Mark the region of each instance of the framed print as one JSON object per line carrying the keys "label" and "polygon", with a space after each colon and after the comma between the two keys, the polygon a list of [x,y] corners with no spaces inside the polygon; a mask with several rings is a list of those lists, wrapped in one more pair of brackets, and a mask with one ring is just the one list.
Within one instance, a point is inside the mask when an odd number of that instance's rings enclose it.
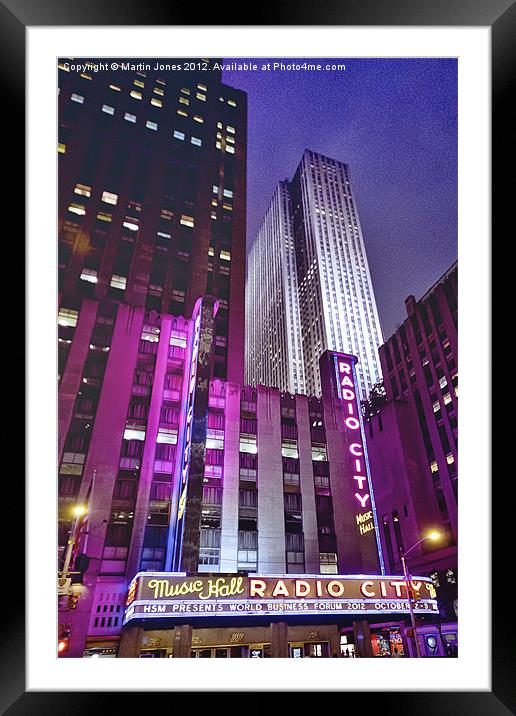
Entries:
{"label": "framed print", "polygon": [[[388,709],[438,708],[445,713],[508,713],[515,708],[505,588],[504,525],[495,497],[505,488],[490,479],[490,129],[495,170],[504,160],[509,118],[507,83],[513,69],[514,5],[501,2],[432,9],[421,3],[353,6],[284,7],[267,13],[267,24],[243,25],[208,11],[203,24],[191,25],[189,11],[125,5],[123,20],[113,7],[3,2],[1,9],[5,54],[2,71],[10,115],[21,117],[26,97],[28,371],[27,376],[26,599],[12,600],[2,669],[2,708],[7,714],[106,709],[121,692],[342,691],[358,705],[370,694]],[[10,165],[13,186],[22,184],[21,152]],[[24,142],[20,120],[8,132],[18,153]],[[510,206],[502,183],[493,216]]]}

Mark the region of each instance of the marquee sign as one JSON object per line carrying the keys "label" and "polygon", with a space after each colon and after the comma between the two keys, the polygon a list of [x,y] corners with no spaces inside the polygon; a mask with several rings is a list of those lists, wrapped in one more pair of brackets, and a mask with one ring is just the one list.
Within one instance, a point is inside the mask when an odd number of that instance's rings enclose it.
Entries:
{"label": "marquee sign", "polygon": [[[312,575],[297,577],[291,575],[269,576],[224,574],[186,576],[182,574],[143,572],[137,574],[130,584],[126,604],[124,624],[136,619],[201,617],[254,615],[271,616],[293,613],[310,614],[397,614],[410,612],[405,579],[399,576],[337,575]],[[413,610],[418,613],[438,613],[435,588],[428,577],[412,577],[410,586],[414,592]]]}

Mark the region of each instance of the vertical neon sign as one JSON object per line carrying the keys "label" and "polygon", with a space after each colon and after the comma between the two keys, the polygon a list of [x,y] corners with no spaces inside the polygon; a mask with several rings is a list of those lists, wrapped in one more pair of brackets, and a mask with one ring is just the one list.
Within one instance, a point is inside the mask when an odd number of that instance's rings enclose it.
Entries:
{"label": "vertical neon sign", "polygon": [[199,298],[195,308],[194,315],[196,314],[193,332],[192,346],[190,356],[187,389],[181,412],[185,417],[185,422],[180,463],[180,480],[178,490],[179,495],[177,512],[173,561],[173,570],[179,569],[184,531],[184,516],[187,492],[191,450],[195,391],[197,371],[197,360],[199,351],[202,302]]}
{"label": "vertical neon sign", "polygon": [[351,440],[348,448],[353,472],[353,484],[351,488],[354,492],[357,510],[356,517],[356,523],[360,535],[364,535],[374,530],[380,566],[381,574],[385,574],[385,570],[375,506],[362,416],[356,393],[356,379],[355,364],[357,360],[355,356],[343,354],[333,354],[338,396],[342,403],[344,411],[344,426]]}

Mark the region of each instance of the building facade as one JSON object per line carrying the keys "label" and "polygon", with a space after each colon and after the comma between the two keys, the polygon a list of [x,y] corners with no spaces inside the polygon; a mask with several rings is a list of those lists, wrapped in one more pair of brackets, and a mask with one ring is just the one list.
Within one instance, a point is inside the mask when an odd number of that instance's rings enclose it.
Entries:
{"label": "building facade", "polygon": [[458,272],[456,262],[429,290],[418,302],[410,295],[406,300],[407,318],[397,331],[380,349],[386,395],[384,404],[367,418],[366,437],[371,468],[375,478],[374,484],[383,550],[387,570],[393,573],[401,568],[399,550],[406,550],[431,530],[438,530],[444,537],[437,542],[424,542],[411,553],[409,564],[418,574],[432,575],[438,589],[442,617],[456,618],[454,603],[457,597],[457,547],[458,531],[457,508],[458,486],[457,457],[458,372],[457,363],[457,298]]}
{"label": "building facade", "polygon": [[[304,391],[309,395],[320,395],[319,358],[326,349],[359,356],[357,371],[360,395],[365,399],[371,387],[382,379],[377,351],[383,340],[358,212],[348,165],[306,149],[292,181],[280,183],[250,253],[248,263],[247,304],[249,314],[254,316],[246,349],[246,380],[254,385],[271,378],[282,384],[295,357],[296,320],[290,322],[291,335],[278,340],[273,331],[273,318],[281,306],[277,298],[280,287],[269,293],[254,277],[274,276],[275,288],[288,280],[293,247],[295,253],[296,283],[281,287],[282,293],[296,303],[294,293],[297,289],[297,307],[299,311],[300,337],[304,376]],[[285,204],[289,209],[280,215],[275,206],[287,192],[289,197]],[[274,246],[291,247],[277,258]],[[289,218],[290,226],[285,228]]]}
{"label": "building facade", "polygon": [[[105,573],[123,575],[142,566],[164,569],[168,546],[162,527],[168,525],[172,475],[182,407],[186,347],[192,343],[195,324],[191,319],[199,297],[208,293],[216,297],[217,312],[213,315],[210,365],[212,377],[243,382],[247,101],[246,94],[224,85],[212,60],[177,60],[187,67],[156,66],[159,61],[119,62],[115,72],[100,62],[62,58],[58,63],[59,256],[58,333],[59,419],[59,555],[61,568],[72,527],[74,506],[88,501],[89,530],[84,553],[96,555],[88,567],[92,585],[103,582]],[[120,609],[118,591],[105,592],[111,611]],[[96,587],[91,587],[88,599],[96,600]],[[158,473],[166,478],[158,483],[151,476]]]}
{"label": "building facade", "polygon": [[281,391],[293,393],[305,393],[304,366],[302,348],[295,252],[293,234],[290,195],[287,181],[279,183],[269,205],[248,257],[246,283],[246,380],[251,386],[259,384],[278,387]]}

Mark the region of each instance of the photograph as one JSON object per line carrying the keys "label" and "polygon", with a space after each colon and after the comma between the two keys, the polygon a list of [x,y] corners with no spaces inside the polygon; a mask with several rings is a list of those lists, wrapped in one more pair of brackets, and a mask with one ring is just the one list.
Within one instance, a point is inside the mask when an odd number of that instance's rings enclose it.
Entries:
{"label": "photograph", "polygon": [[458,407],[458,165],[459,61],[457,56],[343,57],[58,57],[55,69],[57,116],[56,300],[57,366],[58,422],[55,484],[57,557],[57,631],[53,648],[58,660],[93,658],[458,659],[461,647],[458,619],[459,570]]}

